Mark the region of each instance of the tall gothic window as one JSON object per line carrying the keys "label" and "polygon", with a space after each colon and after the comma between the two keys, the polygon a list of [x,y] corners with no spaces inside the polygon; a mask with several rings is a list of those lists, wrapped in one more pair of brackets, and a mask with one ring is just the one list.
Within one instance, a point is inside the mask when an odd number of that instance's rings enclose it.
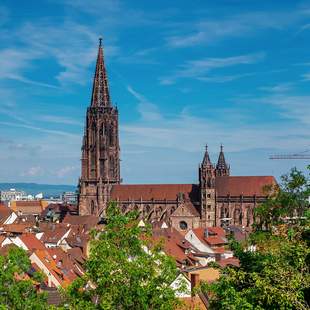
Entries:
{"label": "tall gothic window", "polygon": [[93,199],[91,202],[91,214],[94,214],[95,212],[95,205]]}
{"label": "tall gothic window", "polygon": [[96,177],[96,159],[95,150],[92,150],[90,156],[91,172],[91,177]]}
{"label": "tall gothic window", "polygon": [[110,146],[114,146],[114,129],[113,125],[110,126],[109,137],[109,144]]}

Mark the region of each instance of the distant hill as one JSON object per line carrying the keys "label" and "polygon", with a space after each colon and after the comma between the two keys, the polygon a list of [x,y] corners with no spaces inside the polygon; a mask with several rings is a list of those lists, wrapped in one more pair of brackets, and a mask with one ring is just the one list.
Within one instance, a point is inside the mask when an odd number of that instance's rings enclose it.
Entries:
{"label": "distant hill", "polygon": [[12,188],[19,190],[24,191],[28,194],[30,194],[34,195],[42,192],[44,195],[44,197],[58,196],[62,194],[63,192],[67,192],[69,191],[71,192],[76,190],[76,186],[70,185],[52,185],[48,184],[26,183],[0,183],[0,190],[8,190]]}

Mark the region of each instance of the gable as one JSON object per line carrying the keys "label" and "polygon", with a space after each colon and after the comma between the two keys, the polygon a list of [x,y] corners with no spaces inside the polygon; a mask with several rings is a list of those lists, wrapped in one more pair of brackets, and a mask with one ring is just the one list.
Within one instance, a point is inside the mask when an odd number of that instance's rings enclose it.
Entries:
{"label": "gable", "polygon": [[176,210],[169,216],[171,217],[199,217],[199,214],[197,210],[189,203],[182,203],[184,204],[180,204]]}

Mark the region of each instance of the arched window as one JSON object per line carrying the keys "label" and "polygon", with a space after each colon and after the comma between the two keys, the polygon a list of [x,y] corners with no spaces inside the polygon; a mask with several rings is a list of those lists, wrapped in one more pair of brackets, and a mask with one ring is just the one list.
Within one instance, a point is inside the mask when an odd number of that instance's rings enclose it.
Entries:
{"label": "arched window", "polygon": [[220,210],[221,210],[221,218],[225,218],[225,209],[223,205]]}
{"label": "arched window", "polygon": [[242,217],[241,210],[238,208],[236,208],[234,214],[234,223],[238,225],[241,225],[242,223]]}
{"label": "arched window", "polygon": [[246,222],[247,224],[246,225],[247,227],[250,226],[251,211],[250,207],[249,206],[246,210]]}
{"label": "arched window", "polygon": [[187,230],[188,226],[186,222],[184,221],[180,221],[179,226],[181,230]]}

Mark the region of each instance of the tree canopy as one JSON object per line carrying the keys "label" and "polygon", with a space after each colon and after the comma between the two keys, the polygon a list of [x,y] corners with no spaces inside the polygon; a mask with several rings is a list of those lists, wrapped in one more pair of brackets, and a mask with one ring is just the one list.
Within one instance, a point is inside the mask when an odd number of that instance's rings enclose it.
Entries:
{"label": "tree canopy", "polygon": [[[243,245],[233,240],[230,246],[240,261],[240,268],[227,268],[223,270],[220,280],[215,283],[202,285],[202,290],[210,296],[210,309],[297,309],[310,309],[310,228],[309,205],[309,179],[296,169],[292,169],[291,173],[281,178],[283,183],[258,210],[260,218],[260,225],[256,226],[254,231]],[[255,245],[256,251],[250,251],[248,245]],[[295,216],[294,220],[284,221],[285,217],[291,218]]]}
{"label": "tree canopy", "polygon": [[31,278],[28,277],[27,272],[29,272],[31,266],[30,261],[25,251],[22,248],[12,247],[5,256],[0,256],[0,309],[29,309],[39,310],[47,308],[46,297],[43,293],[39,293],[35,284],[39,284],[42,279],[39,274],[33,274]]}
{"label": "tree canopy", "polygon": [[69,303],[73,308],[96,309],[174,309],[179,302],[170,284],[177,278],[177,269],[174,261],[163,253],[161,245],[151,241],[149,228],[139,228],[137,220],[137,213],[131,212],[123,215],[113,202],[107,209],[107,223],[104,231],[94,231],[90,249],[90,256],[86,263],[86,272],[85,276],[75,281],[67,290]]}

